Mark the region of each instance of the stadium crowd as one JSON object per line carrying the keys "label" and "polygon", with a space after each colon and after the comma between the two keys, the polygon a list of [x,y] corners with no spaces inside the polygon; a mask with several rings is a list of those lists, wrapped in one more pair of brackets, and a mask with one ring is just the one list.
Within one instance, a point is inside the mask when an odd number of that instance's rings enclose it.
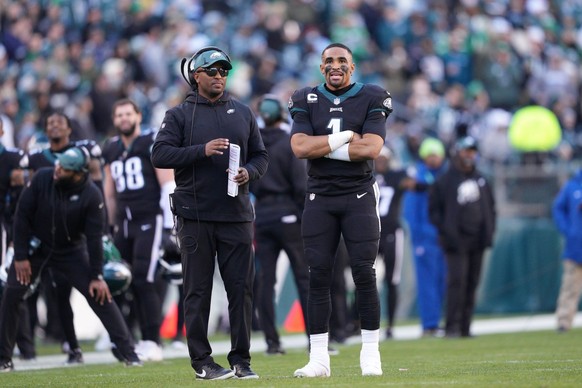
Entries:
{"label": "stadium crowd", "polygon": [[251,103],[265,93],[275,93],[284,100],[300,85],[319,83],[317,65],[322,48],[332,41],[340,41],[354,48],[357,80],[383,85],[393,96],[395,109],[388,126],[388,141],[405,163],[414,158],[415,147],[425,135],[434,135],[450,146],[458,133],[467,131],[479,140],[483,159],[507,162],[515,155],[506,135],[513,111],[528,104],[538,104],[553,110],[563,129],[563,146],[557,149],[556,156],[568,159],[582,156],[580,92],[582,40],[582,0],[441,0],[408,2],[393,0],[307,0],[273,1],[218,0],[112,1],[3,1],[0,18],[0,110],[6,133],[2,143],[27,149],[42,129],[43,116],[50,108],[62,108],[74,121],[74,137],[101,140],[112,130],[111,105],[119,97],[129,97],[141,106],[145,127],[158,127],[165,109],[181,100],[187,90],[179,71],[179,61],[204,46],[216,45],[225,49],[235,62],[228,89],[244,102]]}

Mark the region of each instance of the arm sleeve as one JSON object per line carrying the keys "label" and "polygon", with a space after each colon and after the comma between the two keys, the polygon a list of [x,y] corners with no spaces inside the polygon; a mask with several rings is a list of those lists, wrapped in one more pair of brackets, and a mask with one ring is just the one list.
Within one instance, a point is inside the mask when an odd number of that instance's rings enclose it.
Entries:
{"label": "arm sleeve", "polygon": [[569,229],[568,214],[568,203],[567,199],[568,185],[566,185],[558,194],[555,199],[552,206],[552,215],[555,223],[558,229],[563,235],[567,235]]}
{"label": "arm sleeve", "polygon": [[298,90],[294,92],[290,99],[289,108],[289,112],[293,120],[291,135],[298,133],[303,133],[309,135],[313,135],[314,131],[312,126],[308,107],[306,101],[306,95],[309,89],[305,87],[304,89]]}
{"label": "arm sleeve", "polygon": [[91,188],[87,194],[85,229],[85,234],[87,241],[87,248],[89,256],[89,260],[91,271],[91,279],[97,279],[102,274],[103,264],[103,244],[102,240],[105,222],[105,209],[103,197],[98,189],[94,186],[90,186]]}
{"label": "arm sleeve", "polygon": [[198,144],[186,146],[182,146],[182,134],[184,130],[185,121],[183,117],[178,118],[177,110],[169,110],[166,114],[153,144],[151,159],[154,166],[158,168],[179,168],[186,167],[193,164],[197,160],[205,158],[205,144]]}
{"label": "arm sleeve", "polygon": [[251,119],[251,128],[248,143],[248,159],[244,166],[247,170],[249,174],[250,181],[258,179],[266,173],[268,166],[268,154],[265,147],[256,121],[253,116]]}
{"label": "arm sleeve", "polygon": [[30,185],[24,188],[20,196],[14,218],[14,239],[15,261],[24,260],[28,258],[28,248],[29,242],[32,236],[32,227],[34,220],[34,215],[36,211],[38,184],[38,179],[33,178]]}

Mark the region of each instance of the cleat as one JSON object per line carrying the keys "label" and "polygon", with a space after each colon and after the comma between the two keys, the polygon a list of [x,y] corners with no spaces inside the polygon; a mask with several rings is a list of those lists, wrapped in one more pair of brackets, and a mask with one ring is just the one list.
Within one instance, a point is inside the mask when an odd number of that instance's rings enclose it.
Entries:
{"label": "cleat", "polygon": [[84,364],[83,356],[82,352],[80,348],[75,348],[77,349],[70,350],[66,353],[68,353],[68,358],[64,365]]}
{"label": "cleat", "polygon": [[235,371],[227,369],[214,362],[211,362],[197,369],[195,369],[196,379],[205,380],[223,380],[231,378],[235,376]]}
{"label": "cleat", "polygon": [[235,378],[242,379],[258,379],[259,377],[250,367],[250,365],[240,363],[242,364],[236,364],[232,366],[232,370],[234,371]]}
{"label": "cleat", "polygon": [[265,355],[282,355],[286,354],[286,351],[279,345],[269,345],[267,349],[265,353],[267,354]]}
{"label": "cleat", "polygon": [[331,372],[329,365],[325,365],[319,362],[310,360],[307,365],[300,369],[297,369],[294,373],[294,377],[302,378],[305,377],[330,377]]}
{"label": "cleat", "polygon": [[362,372],[362,376],[380,376],[383,374],[381,364],[380,352],[378,350],[374,351],[366,351],[362,350],[360,353],[360,365]]}
{"label": "cleat", "polygon": [[126,367],[142,367],[143,363],[138,356],[134,351],[131,351],[131,352],[124,356],[124,361],[123,361]]}
{"label": "cleat", "polygon": [[14,370],[14,366],[12,361],[10,360],[5,359],[0,361],[0,373],[3,372],[9,372]]}

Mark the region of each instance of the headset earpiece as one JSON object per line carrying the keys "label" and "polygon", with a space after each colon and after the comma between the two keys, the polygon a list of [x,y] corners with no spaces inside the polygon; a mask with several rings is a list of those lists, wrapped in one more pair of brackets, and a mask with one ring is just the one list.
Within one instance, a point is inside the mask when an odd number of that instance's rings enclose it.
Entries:
{"label": "headset earpiece", "polygon": [[88,149],[82,146],[81,147],[77,147],[82,151],[84,159],[84,163],[82,168],[82,172],[86,173],[89,172],[89,166],[91,158]]}

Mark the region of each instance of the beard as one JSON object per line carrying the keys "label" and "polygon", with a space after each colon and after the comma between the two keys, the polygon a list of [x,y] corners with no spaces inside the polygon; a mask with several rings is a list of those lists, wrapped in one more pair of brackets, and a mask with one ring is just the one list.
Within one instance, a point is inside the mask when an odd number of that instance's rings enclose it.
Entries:
{"label": "beard", "polygon": [[121,136],[128,137],[132,136],[135,132],[137,128],[137,123],[133,123],[129,128],[123,129],[119,127],[115,128],[120,132]]}
{"label": "beard", "polygon": [[74,176],[70,176],[72,177],[60,178],[55,180],[54,183],[55,187],[61,190],[66,190],[74,186],[75,184]]}

